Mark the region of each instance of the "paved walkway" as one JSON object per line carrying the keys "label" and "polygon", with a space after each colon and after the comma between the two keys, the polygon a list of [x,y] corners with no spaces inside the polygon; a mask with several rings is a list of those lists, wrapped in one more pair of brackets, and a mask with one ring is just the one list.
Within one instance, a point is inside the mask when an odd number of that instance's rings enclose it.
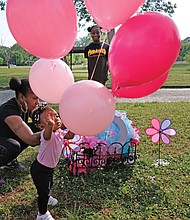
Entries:
{"label": "paved walkway", "polygon": [[15,92],[11,90],[4,90],[0,91],[0,105],[6,101],[6,100],[10,99],[10,98],[15,96]]}
{"label": "paved walkway", "polygon": [[[190,102],[190,88],[185,88],[181,89],[160,89],[148,96],[141,98],[132,99],[124,98],[116,98],[115,96],[115,102],[118,103],[122,103],[129,102],[127,103],[134,102]],[[14,96],[14,91],[10,90],[4,90],[0,91],[0,104],[4,103],[7,100]]]}
{"label": "paved walkway", "polygon": [[156,92],[144,97],[140,98],[133,99],[123,98],[115,98],[115,102],[119,103],[128,102],[190,102],[190,88],[185,88],[179,89],[180,88],[176,89],[160,89],[156,91]]}

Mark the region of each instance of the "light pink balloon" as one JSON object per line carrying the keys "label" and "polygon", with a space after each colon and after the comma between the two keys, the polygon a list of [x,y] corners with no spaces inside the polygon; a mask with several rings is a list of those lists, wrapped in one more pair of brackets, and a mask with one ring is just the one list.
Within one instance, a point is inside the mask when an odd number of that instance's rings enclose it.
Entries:
{"label": "light pink balloon", "polygon": [[76,134],[84,136],[91,136],[99,134],[107,128],[113,120],[115,111],[115,106],[114,99],[111,93],[105,86],[98,82],[91,80],[82,80],[75,83],[64,92],[59,105],[59,110],[60,116],[65,126],[70,130]]}
{"label": "light pink balloon", "polygon": [[29,82],[32,89],[35,94],[41,99],[45,101],[50,103],[57,104],[60,102],[63,92],[69,87],[74,84],[74,77],[68,65],[63,61],[59,59],[51,60],[44,59],[40,59],[34,63],[30,70],[29,75]]}
{"label": "light pink balloon", "polygon": [[180,45],[181,41],[178,29],[176,25],[172,19],[166,15],[156,12],[146,12],[146,13],[135,16],[131,18],[122,25],[114,36],[111,42],[108,57],[110,71],[113,77],[119,86],[124,87],[134,86],[143,84],[153,80],[157,78],[169,70],[174,63],[180,51]]}
{"label": "light pink balloon", "polygon": [[145,0],[95,0],[84,0],[84,1],[89,12],[93,18],[97,23],[100,26],[105,30],[109,31],[120,24],[124,23],[127,19],[128,19],[136,12],[138,8],[144,4]]}
{"label": "light pink balloon", "polygon": [[130,87],[117,87],[117,83],[112,78],[112,89],[113,95],[117,97],[128,98],[140,98],[151,94],[158,90],[164,83],[166,80],[169,74],[169,71],[167,72],[161,76],[155,79],[154,80],[144,84]]}
{"label": "light pink balloon", "polygon": [[69,53],[73,46],[76,40],[77,32],[77,21],[76,10],[72,0],[55,0],[51,1],[43,0],[21,0],[17,1],[13,0],[8,0],[6,10],[7,19],[9,28],[12,34],[20,46],[31,54],[40,58],[53,59],[59,58],[64,56]]}

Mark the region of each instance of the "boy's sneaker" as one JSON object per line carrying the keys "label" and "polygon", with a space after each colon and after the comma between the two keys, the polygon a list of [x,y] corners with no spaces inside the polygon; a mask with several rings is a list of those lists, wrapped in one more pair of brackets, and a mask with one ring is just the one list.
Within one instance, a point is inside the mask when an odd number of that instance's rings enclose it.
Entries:
{"label": "boy's sneaker", "polygon": [[15,169],[23,169],[27,168],[23,165],[19,164],[18,160],[16,159],[13,160],[9,163],[5,165],[6,168]]}
{"label": "boy's sneaker", "polygon": [[59,202],[58,201],[57,199],[52,197],[53,196],[50,196],[48,201],[48,205],[56,206],[55,205]]}
{"label": "boy's sneaker", "polygon": [[48,211],[43,215],[41,215],[38,213],[36,220],[55,220],[51,215],[49,211]]}
{"label": "boy's sneaker", "polygon": [[5,185],[5,182],[0,176],[0,188],[4,183]]}

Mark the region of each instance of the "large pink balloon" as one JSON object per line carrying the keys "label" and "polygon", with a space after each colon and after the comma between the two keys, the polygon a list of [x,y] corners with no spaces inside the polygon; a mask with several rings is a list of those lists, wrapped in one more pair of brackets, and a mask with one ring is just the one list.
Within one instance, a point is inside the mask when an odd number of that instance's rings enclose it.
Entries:
{"label": "large pink balloon", "polygon": [[6,14],[9,27],[12,34],[20,46],[31,54],[41,58],[54,59],[62,57],[69,53],[73,46],[76,40],[77,32],[77,20],[76,11],[72,0],[55,0],[51,1],[43,0],[21,0],[17,1],[13,0],[8,0],[7,3]]}
{"label": "large pink balloon", "polygon": [[112,82],[112,89],[113,95],[117,97],[128,98],[140,98],[151,94],[158,90],[164,83],[166,80],[169,74],[169,71],[167,72],[161,76],[155,79],[154,80],[144,84],[130,87],[117,87],[116,83],[113,79]]}
{"label": "large pink balloon", "polygon": [[124,23],[126,20],[130,18],[145,1],[145,0],[95,0],[84,0],[84,1],[89,12],[100,27],[101,26],[104,30],[108,30],[108,31],[112,29],[120,24]]}
{"label": "large pink balloon", "polygon": [[51,60],[44,59],[40,59],[34,63],[30,70],[29,75],[29,82],[32,89],[35,94],[40,98],[45,101],[50,103],[57,104],[60,102],[63,92],[69,87],[74,84],[74,77],[68,65],[63,61],[59,59]]}
{"label": "large pink balloon", "polygon": [[102,132],[109,126],[112,121],[114,117],[115,110],[115,106],[114,99],[110,91],[104,86],[100,83],[92,80],[82,80],[75,83],[64,92],[59,105],[59,112],[62,120],[65,126],[70,130],[76,134],[84,136],[92,136]]}
{"label": "large pink balloon", "polygon": [[146,13],[135,16],[131,18],[122,25],[114,36],[111,42],[110,46],[108,59],[110,71],[118,86],[125,87],[139,85],[153,80],[157,78],[169,70],[174,63],[179,53],[180,49],[180,37],[178,29],[173,20],[169,17],[160,13],[156,12],[146,12]]}

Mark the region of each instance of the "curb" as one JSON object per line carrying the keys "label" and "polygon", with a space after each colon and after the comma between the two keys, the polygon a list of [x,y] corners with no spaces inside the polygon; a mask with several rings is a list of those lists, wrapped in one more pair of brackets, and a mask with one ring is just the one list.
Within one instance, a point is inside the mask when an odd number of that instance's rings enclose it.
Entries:
{"label": "curb", "polygon": [[[186,89],[190,88],[190,86],[164,86],[160,87],[160,89]],[[111,87],[106,87],[109,89],[111,89]]]}
{"label": "curb", "polygon": [[190,86],[162,86],[161,89],[163,88],[163,89],[167,88],[172,89],[177,89],[190,88]]}
{"label": "curb", "polygon": [[[188,88],[186,89],[190,88],[190,86],[186,86],[188,85],[184,86],[163,86],[159,89],[183,89]],[[2,86],[1,88],[0,86],[0,91],[9,90],[10,90],[10,87],[6,86]],[[108,89],[111,89],[110,85],[109,87],[107,86]]]}

